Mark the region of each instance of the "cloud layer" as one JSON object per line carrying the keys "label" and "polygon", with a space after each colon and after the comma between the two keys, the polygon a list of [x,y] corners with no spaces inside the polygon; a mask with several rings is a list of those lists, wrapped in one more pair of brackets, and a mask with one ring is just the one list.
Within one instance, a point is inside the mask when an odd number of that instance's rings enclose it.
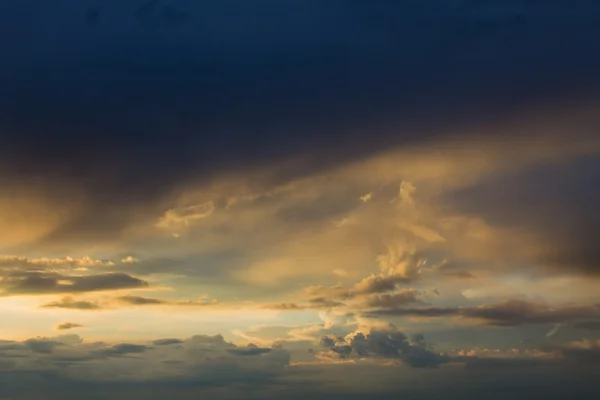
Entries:
{"label": "cloud layer", "polygon": [[118,2],[6,0],[0,3],[0,38],[0,86],[0,321],[4,321],[0,346],[0,398],[19,400],[45,398],[383,399],[400,398],[598,398],[600,312],[598,230],[599,179],[600,6],[593,1],[469,0],[394,1],[314,0],[199,1],[123,0]]}

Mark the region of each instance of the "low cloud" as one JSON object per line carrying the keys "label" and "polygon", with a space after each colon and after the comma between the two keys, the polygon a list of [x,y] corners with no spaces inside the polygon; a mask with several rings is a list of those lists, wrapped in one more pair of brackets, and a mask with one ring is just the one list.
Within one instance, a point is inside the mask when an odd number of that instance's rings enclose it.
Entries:
{"label": "low cloud", "polygon": [[180,339],[172,338],[167,338],[163,339],[158,339],[153,341],[152,344],[156,345],[157,346],[164,346],[176,344],[181,344],[184,342]]}
{"label": "low cloud", "polygon": [[391,325],[388,329],[371,329],[368,335],[360,332],[344,337],[334,337],[326,336],[321,339],[321,345],[329,351],[320,356],[347,359],[348,358],[377,358],[399,360],[415,368],[435,367],[450,361],[450,357],[444,354],[435,352],[429,349],[420,336],[417,341],[410,342],[408,336]]}
{"label": "low cloud", "polygon": [[421,292],[411,289],[407,289],[396,293],[375,295],[364,297],[361,301],[361,306],[371,308],[396,308],[410,304],[423,303],[423,302],[420,298]]}
{"label": "low cloud", "polygon": [[4,255],[0,257],[0,271],[4,272],[17,269],[20,270],[36,270],[51,269],[55,271],[66,270],[86,270],[93,267],[110,267],[116,265],[112,260],[97,259],[87,256],[76,258],[68,256],[61,258],[49,258],[45,257],[39,258],[30,258],[22,256],[10,256]]}
{"label": "low cloud", "polygon": [[138,296],[127,295],[125,296],[121,296],[114,299],[119,303],[128,305],[141,306],[159,305],[182,306],[208,306],[217,305],[218,301],[214,299],[210,299],[197,301],[175,301],[164,299],[149,298]]}
{"label": "low cloud", "polygon": [[36,295],[60,293],[79,293],[112,290],[135,288],[144,288],[149,286],[147,282],[127,274],[123,273],[109,273],[93,275],[67,275],[49,272],[13,271],[3,275],[0,284],[0,296],[25,295]]}
{"label": "low cloud", "polygon": [[550,350],[555,349],[560,353],[565,360],[574,362],[577,364],[590,365],[588,364],[600,365],[600,340],[585,340],[577,342],[572,342],[564,345],[549,347]]}
{"label": "low cloud", "polygon": [[64,322],[66,323],[62,323],[56,326],[56,330],[69,330],[82,327],[84,326],[76,323],[68,322]]}
{"label": "low cloud", "polygon": [[273,349],[269,348],[262,348],[255,345],[251,343],[252,344],[248,344],[246,348],[242,348],[228,349],[228,352],[240,356],[254,356],[264,354],[269,352]]}
{"label": "low cloud", "polygon": [[600,320],[589,320],[585,321],[579,321],[573,324],[573,327],[578,329],[594,331],[600,331]]}
{"label": "low cloud", "polygon": [[101,357],[124,357],[129,356],[133,354],[136,355],[144,353],[151,348],[145,345],[126,343],[123,343],[115,345],[95,351],[91,354],[94,356]]}
{"label": "low cloud", "polygon": [[48,303],[40,306],[42,308],[61,308],[65,309],[86,310],[98,310],[102,308],[98,303],[89,301],[81,300],[76,300],[71,297],[65,297],[60,300]]}
{"label": "low cloud", "polygon": [[517,326],[527,324],[542,324],[571,322],[600,316],[600,306],[596,305],[586,306],[571,306],[553,307],[546,304],[536,303],[520,300],[511,300],[502,303],[478,306],[460,307],[435,307],[382,309],[365,313],[369,316],[373,317],[388,316],[438,317],[456,316],[479,321],[486,325],[495,326]]}

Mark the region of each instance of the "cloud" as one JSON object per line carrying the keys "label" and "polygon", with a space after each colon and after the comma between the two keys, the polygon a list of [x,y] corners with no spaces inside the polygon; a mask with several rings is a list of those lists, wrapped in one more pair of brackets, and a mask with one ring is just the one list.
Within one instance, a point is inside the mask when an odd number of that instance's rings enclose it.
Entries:
{"label": "cloud", "polygon": [[413,289],[410,289],[391,294],[384,294],[371,296],[364,298],[363,303],[364,307],[377,308],[394,308],[416,303],[422,303],[424,302],[420,299],[421,293]]}
{"label": "cloud", "polygon": [[120,303],[130,305],[140,306],[149,305],[162,305],[185,306],[209,306],[218,304],[217,300],[213,299],[212,300],[198,301],[174,301],[163,299],[149,298],[138,296],[127,295],[118,297],[115,300]]}
{"label": "cloud", "polygon": [[21,295],[30,294],[28,295],[61,293],[75,293],[148,287],[148,283],[145,281],[124,273],[110,273],[91,275],[65,275],[48,272],[13,271],[9,273],[5,273],[0,282],[0,294],[4,296]]}
{"label": "cloud", "polygon": [[[33,14],[29,2],[3,2],[0,20],[0,53],[0,255],[0,311],[5,336],[16,338],[65,320],[84,323],[91,337],[113,338],[111,343],[78,342],[75,337],[0,341],[0,398],[95,398],[374,398],[449,397],[529,398],[544,397],[583,398],[580,385],[594,363],[597,344],[561,343],[596,334],[599,319],[598,186],[600,62],[600,8],[593,2],[499,0],[347,1],[321,2],[262,0],[256,4],[178,0],[177,5],[128,0],[98,6],[90,0],[63,0],[63,6],[39,1]],[[441,348],[492,348],[557,346],[540,354],[446,356],[414,333],[423,332]],[[439,366],[441,371],[414,372],[409,366]],[[241,333],[243,346],[228,342],[228,335]],[[72,310],[111,310],[70,317]],[[150,297],[136,295],[151,284],[157,292]],[[331,340],[321,352],[315,343],[322,335]],[[198,327],[209,336],[185,337]],[[199,295],[214,293],[225,306]]]}
{"label": "cloud", "polygon": [[435,367],[450,361],[449,357],[443,354],[437,354],[427,349],[422,339],[412,344],[411,344],[405,334],[399,331],[391,325],[389,328],[384,330],[378,329],[373,329],[366,335],[360,332],[350,335],[345,338],[341,338],[323,337],[321,343],[325,348],[329,350],[328,354],[341,358],[349,358],[354,357],[363,358],[370,357],[401,360],[411,366],[416,368]]}
{"label": "cloud", "polygon": [[155,345],[160,346],[164,346],[176,344],[181,344],[184,342],[180,339],[172,338],[169,338],[165,339],[158,339],[153,341],[152,343]]}
{"label": "cloud", "polygon": [[568,361],[579,363],[596,365],[600,364],[600,341],[596,340],[585,340],[577,342],[572,342],[565,345],[552,346],[548,346],[548,348],[558,350],[563,357]]}
{"label": "cloud", "polygon": [[68,330],[72,329],[79,328],[83,327],[83,325],[75,323],[69,322],[65,322],[56,326],[56,329],[59,330]]}
{"label": "cloud", "polygon": [[588,330],[595,331],[600,331],[600,320],[588,320],[586,321],[579,321],[573,324],[574,327],[578,329]]}
{"label": "cloud", "polygon": [[[26,207],[34,211],[30,214],[14,213],[8,227],[39,217],[39,227],[29,227],[10,241],[14,245],[35,241],[46,244],[110,242],[127,235],[131,226],[144,221],[153,221],[174,208],[179,187],[188,182],[209,182],[215,177],[297,160],[295,168],[279,168],[276,175],[291,177],[324,170],[389,149],[444,138],[459,140],[468,125],[493,126],[522,111],[534,108],[555,110],[596,96],[600,61],[594,51],[598,17],[596,7],[590,4],[574,7],[558,2],[544,5],[514,2],[508,5],[493,0],[468,6],[436,2],[426,6],[413,4],[371,6],[352,2],[302,5],[302,12],[294,12],[296,5],[268,1],[258,7],[242,10],[248,17],[231,28],[226,5],[185,3],[176,9],[203,22],[166,27],[161,16],[146,28],[164,35],[165,40],[151,42],[137,34],[140,25],[134,17],[121,19],[119,24],[101,23],[119,15],[135,15],[135,4],[104,6],[93,29],[74,15],[86,15],[92,4],[71,4],[70,15],[55,16],[51,5],[44,5],[38,17],[28,16],[23,5],[7,7],[0,20],[5,36],[14,38],[1,49],[12,62],[1,67],[2,85],[2,173],[9,185],[28,184],[39,190]],[[43,51],[57,26],[71,26],[60,34],[59,49],[51,54]],[[23,24],[36,24],[40,35],[27,39],[20,34]],[[98,150],[114,161],[85,156]],[[477,136],[499,137],[486,129],[477,129]],[[32,44],[33,59],[22,51],[23,46]],[[137,80],[129,79],[131,70],[137,70]],[[166,15],[180,15],[167,6]],[[32,78],[31,71],[47,71]],[[85,46],[73,40],[73,36],[85,41]],[[125,35],[115,41],[116,30]],[[209,132],[200,137],[189,132]],[[63,202],[67,192],[72,203]],[[255,23],[266,28],[257,32]],[[55,97],[57,87],[64,95]],[[42,212],[51,207],[56,213]],[[90,132],[83,138],[77,132]]]}
{"label": "cloud", "polygon": [[449,260],[445,260],[438,265],[434,267],[434,272],[437,272],[449,277],[452,277],[458,279],[470,280],[475,278],[475,276],[454,263],[447,261]]}
{"label": "cloud", "polygon": [[63,258],[29,258],[21,256],[0,256],[0,270],[7,271],[17,269],[21,270],[25,269],[29,270],[50,269],[55,271],[86,270],[92,267],[109,267],[116,264],[110,260],[95,259],[88,256],[77,258],[67,256]]}
{"label": "cloud", "polygon": [[594,317],[600,313],[600,309],[597,305],[585,306],[574,306],[568,305],[560,307],[553,307],[547,304],[530,302],[522,300],[510,300],[502,303],[478,306],[456,307],[436,307],[383,309],[366,313],[371,316],[398,316],[431,317],[459,316],[465,318],[480,321],[484,324],[494,326],[516,326],[528,324],[541,324],[562,323]]}
{"label": "cloud", "polygon": [[395,290],[397,284],[409,282],[410,278],[400,275],[393,275],[373,274],[356,284],[354,289],[357,293],[364,294],[381,293]]}
{"label": "cloud", "polygon": [[41,306],[41,308],[59,308],[81,310],[97,310],[101,309],[101,306],[94,302],[81,300],[76,300],[71,297],[63,297],[61,300],[48,303]]}
{"label": "cloud", "polygon": [[252,356],[264,354],[269,352],[273,349],[269,348],[261,348],[253,344],[248,344],[246,348],[242,348],[228,349],[228,352],[239,356]]}
{"label": "cloud", "polygon": [[[179,395],[181,388],[194,388],[195,396],[209,394],[214,390],[222,392],[241,387],[254,393],[277,386],[277,380],[283,376],[289,363],[289,352],[280,348],[260,348],[255,346],[239,347],[223,340],[223,336],[196,336],[184,339],[169,339],[155,340],[152,344],[123,342],[119,343],[86,342],[76,335],[48,338],[36,338],[23,341],[0,341],[0,368],[9,374],[0,374],[0,395],[18,399],[41,390],[47,390],[58,383],[62,388],[61,397],[71,397],[79,393],[81,388],[92,389],[102,396],[110,394],[125,395],[139,387],[172,387],[171,395]],[[6,359],[9,363],[10,372],[4,369]]]}
{"label": "cloud", "polygon": [[470,187],[450,192],[446,195],[452,205],[462,212],[480,216],[493,225],[508,230],[521,232],[521,236],[529,238],[521,245],[530,247],[529,261],[552,273],[596,275],[600,270],[600,258],[593,238],[599,225],[596,206],[600,194],[593,183],[599,178],[600,165],[595,157],[582,157],[572,162],[549,165],[542,165],[523,171],[489,177]]}
{"label": "cloud", "polygon": [[97,357],[124,357],[132,355],[136,355],[144,353],[150,348],[145,345],[126,343],[123,343],[115,345],[109,347],[94,351],[92,354]]}
{"label": "cloud", "polygon": [[165,215],[157,222],[156,226],[160,228],[165,228],[176,229],[180,227],[187,227],[191,222],[205,218],[214,212],[215,206],[213,202],[207,202],[207,203],[178,208],[166,211]]}
{"label": "cloud", "polygon": [[266,308],[286,310],[296,310],[316,308],[321,308],[325,309],[341,307],[360,308],[372,308],[383,307],[392,308],[413,303],[422,303],[420,297],[424,294],[413,289],[396,290],[399,284],[411,282],[411,278],[392,270],[389,275],[381,274],[372,274],[360,281],[350,288],[339,285],[331,286],[308,286],[302,290],[302,294],[307,300],[308,304],[287,303],[271,304],[266,306]]}
{"label": "cloud", "polygon": [[158,299],[141,297],[142,296],[120,296],[116,300],[125,304],[136,305],[153,305],[164,304],[168,301]]}
{"label": "cloud", "polygon": [[[285,345],[266,348],[250,345],[244,347],[225,341],[221,335],[199,335],[182,339],[160,339],[147,343],[119,342],[115,343],[87,342],[77,335],[66,335],[48,338],[35,338],[22,341],[0,341],[0,368],[4,369],[0,377],[0,395],[19,399],[48,390],[49,399],[71,397],[92,389],[102,397],[117,397],[148,390],[149,397],[158,399],[169,393],[180,398],[195,398],[199,395],[209,395],[213,398],[271,398],[276,394],[290,394],[294,398],[331,398],[332,388],[343,398],[362,398],[366,392],[374,399],[413,395],[429,395],[427,382],[440,380],[442,387],[431,393],[432,398],[442,390],[454,399],[465,395],[464,386],[470,382],[470,391],[487,392],[494,387],[504,388],[517,380],[530,389],[533,381],[545,388],[553,381],[558,389],[570,381],[572,393],[587,393],[586,387],[581,384],[582,367],[595,365],[596,341],[574,342],[537,351],[495,353],[482,351],[472,355],[450,355],[433,350],[419,334],[411,338],[391,326],[384,329],[373,329],[367,333],[356,332],[344,337],[324,336],[320,350],[305,353],[312,361],[296,363],[291,361],[291,351],[285,349]],[[530,398],[532,391],[514,388],[510,392],[518,399]],[[61,385],[61,396],[54,396],[50,388]],[[576,371],[579,377],[571,381],[564,378]],[[521,379],[523,371],[527,371],[527,380]],[[461,390],[451,386],[458,381]],[[416,374],[415,369],[426,369]],[[345,360],[352,363],[338,363]]]}

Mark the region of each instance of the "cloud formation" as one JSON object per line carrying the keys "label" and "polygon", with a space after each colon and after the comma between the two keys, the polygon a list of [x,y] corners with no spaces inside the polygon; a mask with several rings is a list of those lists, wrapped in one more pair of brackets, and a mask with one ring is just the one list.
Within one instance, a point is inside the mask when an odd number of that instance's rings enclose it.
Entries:
{"label": "cloud formation", "polygon": [[[597,398],[600,258],[597,243],[599,191],[600,7],[596,2],[501,0],[360,1],[258,0],[253,2],[128,0],[98,4],[89,0],[40,1],[0,1],[0,38],[0,88],[0,320],[4,321],[0,346],[0,399],[60,398],[371,399],[409,398]],[[84,327],[89,341],[75,335],[51,336]]]}
{"label": "cloud formation", "polygon": [[63,322],[65,323],[58,324],[56,327],[57,330],[69,330],[83,327],[83,325],[75,323],[69,322]]}
{"label": "cloud formation", "polygon": [[86,310],[97,310],[101,308],[101,306],[94,302],[82,300],[76,300],[71,297],[64,297],[57,301],[53,301],[42,305],[41,308],[61,308],[65,309]]}
{"label": "cloud formation", "polygon": [[209,306],[218,304],[218,301],[214,299],[210,299],[202,301],[174,301],[163,299],[149,298],[138,296],[127,295],[125,296],[121,296],[114,299],[119,303],[136,306],[153,305],[161,305],[184,306]]}
{"label": "cloud formation", "polygon": [[[391,308],[370,312],[366,315],[375,316],[439,317],[456,316],[480,321],[485,324],[495,326],[517,326],[527,324],[539,324],[562,323],[596,317],[600,314],[600,305],[584,306],[568,306],[554,307],[550,305],[520,300],[511,300],[501,303],[477,306],[457,307],[433,307],[411,308]],[[578,323],[586,323],[582,321]]]}
{"label": "cloud formation", "polygon": [[91,275],[65,275],[57,273],[47,272],[19,271],[13,271],[3,275],[0,284],[0,295],[6,296],[19,295],[26,295],[64,293],[76,293],[148,287],[148,283],[145,281],[124,273],[110,273]]}
{"label": "cloud formation", "polygon": [[321,343],[329,352],[322,356],[330,356],[342,358],[346,358],[357,357],[361,358],[370,357],[394,359],[401,360],[411,366],[419,368],[430,367],[436,367],[451,360],[448,356],[430,351],[422,340],[419,340],[414,343],[410,343],[408,337],[403,332],[399,331],[391,325],[388,329],[373,329],[366,335],[360,332],[356,333],[350,337],[342,338],[323,337]]}
{"label": "cloud formation", "polygon": [[[254,8],[242,7],[246,18],[232,20],[227,5],[193,3],[186,0],[176,8],[193,19],[182,30],[171,30],[157,21],[143,29],[133,15],[140,4],[129,1],[103,8],[92,30],[81,21],[93,4],[69,2],[69,12],[57,14],[51,5],[41,5],[39,17],[28,14],[24,5],[9,5],[2,16],[3,35],[14,39],[0,49],[13,61],[2,66],[2,76],[16,78],[2,81],[2,172],[11,186],[21,182],[36,186],[42,197],[41,206],[56,209],[56,218],[40,217],[40,226],[21,239],[55,243],[65,240],[109,240],[111,235],[123,235],[131,224],[172,209],[176,189],[187,181],[209,181],[216,171],[228,173],[299,160],[294,166],[279,170],[280,177],[303,176],[393,147],[456,136],[456,131],[482,123],[493,124],[530,107],[550,109],[562,107],[594,97],[598,89],[596,74],[600,61],[594,50],[599,12],[591,3],[572,7],[563,2],[535,3],[486,1],[467,5],[437,1],[426,6],[415,3],[365,5],[353,2],[286,4],[266,0]],[[49,38],[60,27],[69,26],[59,34],[60,51],[50,54],[44,51]],[[35,37],[26,39],[21,35],[23,25],[37,28]],[[67,190],[74,201],[72,205],[58,204]],[[99,151],[111,157],[110,166],[100,157],[86,156]],[[23,193],[34,209],[41,200]],[[136,80],[129,79],[131,70],[136,70]],[[55,97],[58,87],[64,95]],[[116,42],[114,32],[122,32]]]}

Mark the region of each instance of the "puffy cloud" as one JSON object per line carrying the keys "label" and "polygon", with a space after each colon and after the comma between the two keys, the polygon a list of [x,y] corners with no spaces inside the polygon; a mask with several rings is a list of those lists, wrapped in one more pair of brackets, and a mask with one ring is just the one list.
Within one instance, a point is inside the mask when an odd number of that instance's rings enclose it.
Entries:
{"label": "puffy cloud", "polygon": [[321,343],[330,352],[325,354],[325,356],[330,355],[341,358],[368,358],[370,357],[401,360],[409,365],[417,368],[428,367],[436,367],[451,360],[446,354],[435,353],[428,349],[421,338],[413,343],[410,343],[407,335],[391,326],[387,329],[372,329],[366,335],[361,332],[357,332],[344,338],[340,337],[323,337]]}
{"label": "puffy cloud", "polygon": [[[581,373],[581,368],[597,362],[595,341],[576,342],[547,348],[542,351],[500,352],[481,350],[453,355],[436,352],[427,344],[422,335],[409,336],[389,326],[365,333],[357,332],[344,336],[326,336],[321,339],[322,350],[304,353],[311,361],[292,363],[285,343],[268,348],[251,345],[242,347],[226,341],[221,335],[208,336],[199,335],[183,339],[160,339],[147,343],[119,343],[87,342],[77,335],[30,339],[23,341],[0,341],[1,395],[20,399],[60,385],[62,398],[75,396],[83,390],[93,390],[102,396],[121,396],[149,388],[152,398],[161,398],[165,393],[190,398],[209,394],[214,398],[272,398],[274,394],[288,393],[294,398],[304,398],[308,394],[329,398],[333,388],[348,399],[368,391],[373,398],[385,398],[402,393],[406,385],[399,385],[399,379],[412,383],[412,393],[427,394],[427,388],[415,386],[433,379],[445,384],[459,380],[461,387],[468,382],[481,386],[478,390],[485,392],[496,385],[504,387],[522,374],[511,375],[515,369],[528,372],[527,387],[531,387],[532,380],[541,379],[545,387],[557,377],[559,383],[574,367]],[[358,388],[352,385],[361,377],[366,380]],[[513,392],[519,398],[528,398],[521,391]],[[338,363],[334,360],[352,360],[351,364]],[[496,377],[488,381],[482,381],[483,375]],[[417,375],[411,368],[426,369]],[[574,385],[573,389],[577,394],[583,386]],[[449,394],[458,393],[450,387],[446,390]],[[457,363],[467,368],[456,368]],[[490,374],[490,370],[501,374]]]}
{"label": "puffy cloud", "polygon": [[399,283],[405,283],[410,281],[410,278],[400,275],[394,275],[372,274],[355,285],[355,291],[362,294],[381,293],[391,291],[393,291]]}

